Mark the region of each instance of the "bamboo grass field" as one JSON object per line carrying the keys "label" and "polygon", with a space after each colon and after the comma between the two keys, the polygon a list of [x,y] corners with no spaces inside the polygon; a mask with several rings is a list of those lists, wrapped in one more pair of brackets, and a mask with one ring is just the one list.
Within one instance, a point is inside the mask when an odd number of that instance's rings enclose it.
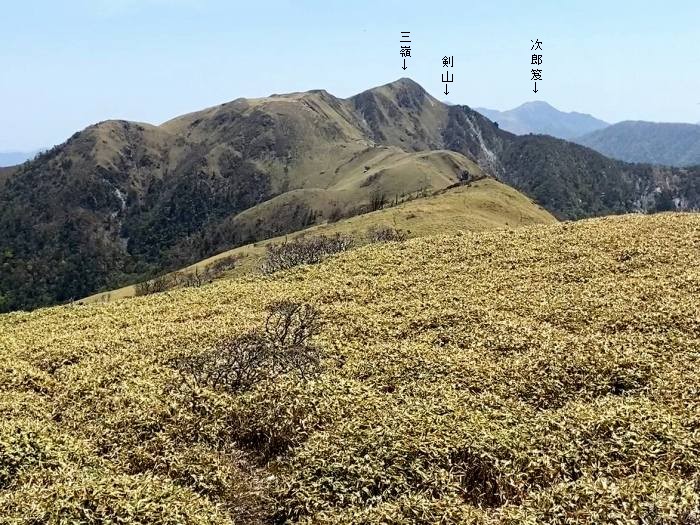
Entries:
{"label": "bamboo grass field", "polygon": [[[106,303],[62,306],[0,315],[0,523],[162,523],[173,524],[276,523],[415,523],[534,524],[543,523],[698,524],[700,489],[700,218],[695,213],[621,216],[480,232],[461,232],[369,245],[332,257],[318,265],[304,266],[266,276],[252,275],[220,280],[208,285]],[[186,389],[176,363],[264,325],[266,308],[277,300],[313,305],[322,325],[310,342],[321,354],[321,372],[306,378],[292,371],[236,392],[204,385]]]}

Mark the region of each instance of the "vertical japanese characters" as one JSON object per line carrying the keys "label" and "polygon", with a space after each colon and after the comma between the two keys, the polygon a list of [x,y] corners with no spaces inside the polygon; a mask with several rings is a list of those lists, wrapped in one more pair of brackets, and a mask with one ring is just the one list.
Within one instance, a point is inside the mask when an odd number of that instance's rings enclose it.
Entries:
{"label": "vertical japanese characters", "polygon": [[[443,72],[442,77],[442,82],[445,83],[445,90],[444,92],[446,95],[449,94],[448,88],[448,84],[454,82],[454,75],[450,73],[449,69]],[[450,68],[454,67],[454,56],[444,56],[442,59],[443,68]]]}
{"label": "vertical japanese characters", "polygon": [[534,81],[534,87],[533,92],[538,93],[537,82],[543,80],[543,71],[541,67],[543,63],[543,55],[538,53],[539,52],[543,51],[543,42],[538,39],[535,40],[531,40],[532,43],[531,50],[535,52],[531,55],[531,66],[536,66],[531,69],[532,76],[531,81]]}
{"label": "vertical japanese characters", "polygon": [[400,54],[403,59],[402,69],[407,70],[406,59],[411,57],[411,42],[410,31],[401,31],[400,48]]}

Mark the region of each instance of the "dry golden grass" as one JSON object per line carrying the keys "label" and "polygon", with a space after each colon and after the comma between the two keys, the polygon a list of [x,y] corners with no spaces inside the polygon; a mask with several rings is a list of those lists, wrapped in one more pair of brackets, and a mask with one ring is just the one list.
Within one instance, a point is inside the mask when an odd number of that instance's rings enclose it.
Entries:
{"label": "dry golden grass", "polygon": [[[697,524],[700,489],[700,217],[686,213],[653,216],[627,216],[507,230],[427,237],[366,247],[267,278],[253,276],[110,304],[64,307],[0,316],[0,523],[454,523],[511,524],[524,523]],[[262,323],[265,305],[279,298],[314,303],[326,322],[315,342],[324,352],[325,372],[317,379],[303,381],[291,374],[238,395],[204,388],[194,406],[181,394],[172,359],[194,354]]]}

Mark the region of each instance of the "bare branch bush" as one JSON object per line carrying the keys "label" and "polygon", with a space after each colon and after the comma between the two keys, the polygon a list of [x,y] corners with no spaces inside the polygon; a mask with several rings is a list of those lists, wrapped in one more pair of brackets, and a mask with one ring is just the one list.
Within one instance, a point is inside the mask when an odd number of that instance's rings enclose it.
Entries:
{"label": "bare branch bush", "polygon": [[264,381],[270,381],[284,374],[295,373],[303,380],[316,375],[321,371],[320,350],[309,340],[319,332],[321,323],[318,310],[311,305],[288,301],[279,301],[268,306],[264,326],[225,340],[213,348],[197,355],[178,360],[173,363],[180,374],[183,387],[195,397],[200,389],[206,387],[237,393],[245,391]]}
{"label": "bare branch bush", "polygon": [[180,287],[200,287],[218,278],[226,272],[236,267],[238,257],[234,255],[230,255],[221,258],[211,263],[202,269],[195,267],[193,271],[181,271],[162,275],[153,279],[135,285],[135,296],[141,296],[162,292]]}
{"label": "bare branch bush", "polygon": [[138,296],[151,295],[151,294],[163,292],[173,287],[175,283],[174,279],[171,275],[165,274],[150,280],[139,283],[135,285],[135,295]]}
{"label": "bare branch bush", "polygon": [[370,211],[376,211],[382,209],[387,203],[387,199],[385,194],[381,192],[377,191],[370,195],[370,200],[369,204],[370,208]]}
{"label": "bare branch bush", "polygon": [[239,257],[236,255],[230,255],[219,258],[207,266],[207,271],[215,276],[218,276],[224,272],[229,271],[233,269],[237,266]]}
{"label": "bare branch bush", "polygon": [[408,232],[400,229],[387,226],[373,226],[368,228],[365,234],[368,243],[391,242],[398,242],[405,241],[408,237]]}
{"label": "bare branch bush", "polygon": [[176,285],[184,287],[200,287],[210,281],[210,279],[206,271],[202,271],[195,267],[194,271],[190,272],[179,272],[174,275]]}
{"label": "bare branch bush", "polygon": [[337,234],[332,236],[323,235],[308,237],[299,237],[283,243],[268,245],[266,256],[260,267],[262,273],[269,274],[303,264],[315,264],[320,262],[325,258],[330,255],[348,250],[354,245],[354,240],[349,236]]}

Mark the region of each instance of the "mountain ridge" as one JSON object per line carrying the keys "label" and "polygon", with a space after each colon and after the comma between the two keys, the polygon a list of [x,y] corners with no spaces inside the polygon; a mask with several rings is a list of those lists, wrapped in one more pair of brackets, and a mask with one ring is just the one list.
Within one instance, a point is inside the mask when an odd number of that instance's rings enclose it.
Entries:
{"label": "mountain ridge", "polygon": [[112,289],[162,271],[182,267],[226,249],[297,230],[341,216],[354,215],[369,210],[373,202],[392,201],[417,191],[436,190],[489,175],[525,193],[558,217],[571,219],[603,214],[675,208],[684,209],[700,206],[700,185],[696,171],[624,164],[607,158],[582,146],[542,135],[517,136],[503,130],[467,106],[446,106],[410,79],[403,78],[342,100],[323,90],[233,101],[172,119],[160,125],[106,120],[73,135],[69,140],[6,174],[0,187],[0,301],[5,308],[34,307],[86,296],[103,289]]}
{"label": "mountain ridge", "polygon": [[[362,93],[355,98],[339,99],[322,90],[256,99],[240,99],[173,119],[159,126],[118,120],[103,121],[73,135],[67,142],[40,155],[38,159],[9,172],[0,190],[0,262],[6,270],[0,277],[0,301],[6,308],[33,307],[83,296],[103,288],[113,288],[168,268],[179,267],[225,249],[304,228],[315,222],[362,212],[377,195],[383,201],[423,189],[438,189],[482,175],[478,166],[458,152],[419,154],[429,139],[434,146],[437,135],[422,137],[418,119],[413,114],[430,96],[416,84],[406,79]],[[257,207],[262,215],[247,211],[275,198],[281,199],[280,206]]]}

